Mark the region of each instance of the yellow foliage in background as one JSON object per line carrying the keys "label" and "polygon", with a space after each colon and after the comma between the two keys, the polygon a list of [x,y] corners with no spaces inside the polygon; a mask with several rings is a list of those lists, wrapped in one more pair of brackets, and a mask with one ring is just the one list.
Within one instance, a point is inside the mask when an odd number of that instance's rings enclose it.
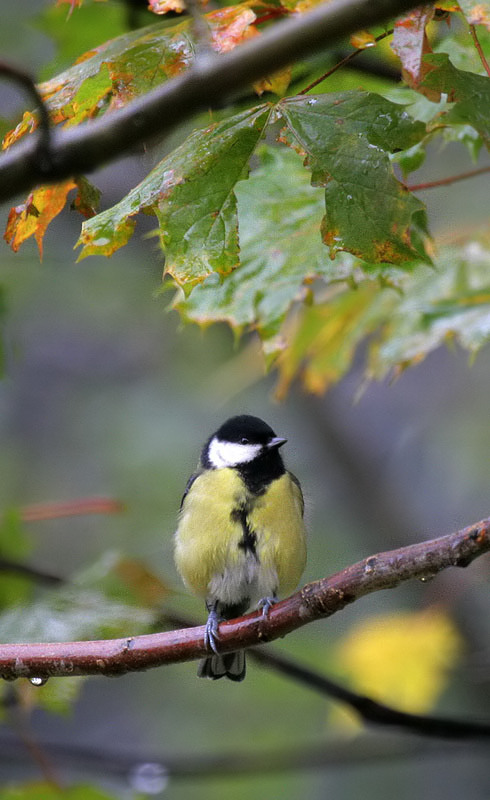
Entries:
{"label": "yellow foliage in background", "polygon": [[348,676],[355,690],[403,710],[416,713],[425,713],[434,706],[447,684],[450,671],[460,659],[463,649],[463,641],[450,617],[442,609],[430,608],[416,613],[394,613],[372,617],[355,625],[339,645],[336,655],[336,662],[343,674]]}

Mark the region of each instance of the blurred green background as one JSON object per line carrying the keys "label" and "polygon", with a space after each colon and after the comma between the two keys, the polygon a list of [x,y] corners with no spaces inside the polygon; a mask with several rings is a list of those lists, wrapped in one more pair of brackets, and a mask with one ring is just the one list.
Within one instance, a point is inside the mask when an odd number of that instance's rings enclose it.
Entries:
{"label": "blurred green background", "polygon": [[[288,443],[283,454],[305,488],[310,543],[305,581],[325,576],[372,553],[447,533],[488,515],[490,350],[483,350],[472,365],[460,350],[439,350],[395,382],[368,385],[357,400],[362,380],[362,352],[348,377],[324,398],[307,397],[296,386],[282,406],[273,401],[275,376],[259,377],[251,340],[239,347],[226,327],[182,328],[176,313],[168,310],[172,293],[157,297],[163,262],[149,223],[140,223],[140,236],[109,260],[92,257],[76,265],[73,247],[79,232],[80,216],[66,211],[47,231],[42,265],[31,240],[16,254],[1,246],[0,275],[4,290],[5,377],[0,385],[0,495],[3,509],[94,495],[114,497],[125,503],[126,513],[114,516],[85,516],[27,525],[34,546],[28,563],[68,578],[112,550],[141,561],[175,591],[170,606],[205,619],[200,603],[186,597],[172,562],[172,539],[181,493],[197,460],[203,440],[228,416],[243,411],[264,417]],[[359,758],[335,758],[325,767],[243,777],[172,779],[161,795],[170,798],[233,798],[360,797],[483,798],[490,796],[489,764],[482,749],[415,741],[407,735],[373,734],[365,740],[336,726],[330,715],[332,706],[314,693],[250,663],[245,684],[197,681],[194,662],[115,679],[86,680],[71,713],[60,716],[35,706],[29,715],[32,734],[45,747],[64,781],[95,781],[117,797],[130,798],[140,785],[130,770],[150,760],[165,765],[165,758],[266,752],[270,749],[347,745]],[[425,608],[430,602],[449,608],[464,639],[465,653],[439,703],[437,713],[466,718],[490,716],[489,669],[488,559],[481,559],[467,570],[449,570],[430,584],[416,583],[365,598],[332,619],[306,627],[273,646],[328,674],[336,673],[335,647],[355,622],[374,613]],[[56,47],[35,19],[48,2],[2,8],[1,55],[38,73],[54,58]],[[434,231],[442,234],[485,218],[485,178],[424,193]],[[149,170],[154,155],[138,152],[91,177],[104,193],[104,208],[115,202]],[[2,783],[39,778],[39,768],[27,754],[7,711],[0,732],[0,776]],[[443,152],[434,152],[412,183],[471,168],[466,151],[452,144]],[[121,756],[123,767],[86,765],[63,753],[62,746]],[[3,86],[3,117],[24,106],[15,93]],[[119,6],[109,2],[107,10],[118,34]],[[401,748],[401,756],[389,755],[393,746]],[[379,754],[368,758],[374,741]]]}

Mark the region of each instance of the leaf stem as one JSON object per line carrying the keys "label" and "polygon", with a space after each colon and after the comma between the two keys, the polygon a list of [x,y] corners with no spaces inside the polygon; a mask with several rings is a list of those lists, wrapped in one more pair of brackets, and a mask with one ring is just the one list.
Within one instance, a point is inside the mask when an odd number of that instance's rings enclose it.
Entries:
{"label": "leaf stem", "polygon": [[[366,48],[358,48],[350,53],[325,73],[299,92],[298,94],[303,95],[318,85],[333,74],[333,73],[344,66],[361,53],[365,51]],[[386,31],[374,39],[377,43],[388,36],[393,34],[393,29]]]}
{"label": "leaf stem", "polygon": [[476,30],[474,25],[470,24],[469,27],[470,33],[474,42],[475,46],[477,50],[484,68],[490,77],[490,66],[486,58],[480,43],[477,36]]}
{"label": "leaf stem", "polygon": [[412,192],[424,190],[450,184],[486,173],[490,171],[490,164],[467,172],[429,182],[411,185],[405,184],[405,188]]}

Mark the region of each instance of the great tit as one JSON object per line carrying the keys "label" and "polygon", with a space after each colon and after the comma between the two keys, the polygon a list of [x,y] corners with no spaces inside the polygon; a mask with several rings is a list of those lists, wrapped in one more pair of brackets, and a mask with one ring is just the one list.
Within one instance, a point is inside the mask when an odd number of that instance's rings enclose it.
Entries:
{"label": "great tit", "polygon": [[240,682],[245,676],[245,651],[219,654],[219,622],[243,615],[250,606],[258,602],[265,616],[279,595],[286,595],[295,589],[304,569],[306,558],[306,544],[303,495],[297,478],[286,470],[279,449],[288,441],[276,435],[270,426],[258,417],[246,415],[229,418],[204,444],[197,471],[190,477],[183,496],[175,539],[175,559],[177,568],[186,586],[197,595],[204,598],[209,615],[206,624],[205,641],[214,654],[199,663],[198,676],[213,679],[225,677]]}

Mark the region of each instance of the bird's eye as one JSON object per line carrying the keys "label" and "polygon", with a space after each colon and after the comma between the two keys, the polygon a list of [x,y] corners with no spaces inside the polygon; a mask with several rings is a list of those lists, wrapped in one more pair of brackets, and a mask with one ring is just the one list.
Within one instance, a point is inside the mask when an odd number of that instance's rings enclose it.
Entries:
{"label": "bird's eye", "polygon": [[242,437],[240,441],[241,444],[245,444],[244,445],[249,443],[249,439],[246,437]]}

